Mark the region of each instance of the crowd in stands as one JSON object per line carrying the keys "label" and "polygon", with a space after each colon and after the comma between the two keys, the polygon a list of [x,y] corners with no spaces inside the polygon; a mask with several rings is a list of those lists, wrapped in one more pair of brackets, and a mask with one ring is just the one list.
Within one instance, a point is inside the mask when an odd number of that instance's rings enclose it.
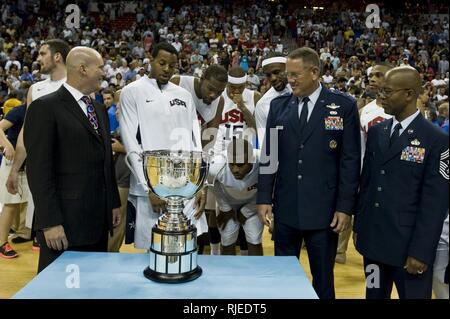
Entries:
{"label": "crowd in stands", "polygon": [[97,3],[82,1],[76,2],[81,10],[80,26],[70,28],[66,23],[65,6],[74,1],[38,1],[8,0],[1,5],[0,34],[0,102],[4,113],[25,101],[27,89],[33,83],[46,77],[40,73],[40,67],[36,60],[40,43],[48,38],[61,38],[73,46],[80,45],[92,47],[99,51],[104,58],[106,75],[101,87],[115,91],[150,72],[150,51],[155,42],[168,41],[179,51],[179,73],[200,76],[209,64],[220,64],[228,68],[239,65],[250,75],[248,87],[264,93],[270,85],[264,78],[261,65],[262,59],[271,51],[286,53],[299,46],[310,46],[319,53],[322,63],[322,81],[324,85],[346,92],[356,98],[361,107],[374,98],[368,86],[368,78],[372,65],[383,60],[394,65],[410,65],[418,69],[424,81],[423,101],[431,120],[435,117],[440,104],[448,102],[448,80],[449,76],[448,45],[449,32],[448,25],[448,6],[444,3],[432,5],[403,3],[402,12],[395,8],[381,7],[381,19],[377,29],[366,27],[368,15],[362,5],[352,6],[329,3],[329,7],[299,7],[283,1],[246,1],[242,2],[226,1],[203,4],[199,1],[184,2],[172,6],[158,0],[131,2]]}

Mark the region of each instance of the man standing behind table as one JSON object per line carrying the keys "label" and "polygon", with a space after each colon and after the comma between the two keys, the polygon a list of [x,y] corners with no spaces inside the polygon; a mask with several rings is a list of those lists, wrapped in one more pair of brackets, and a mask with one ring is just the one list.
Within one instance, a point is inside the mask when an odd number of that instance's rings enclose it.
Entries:
{"label": "man standing behind table", "polygon": [[[264,223],[269,227],[273,208],[274,226],[275,256],[299,256],[302,240],[305,242],[313,278],[313,286],[320,299],[335,298],[333,270],[339,233],[347,229],[355,204],[360,168],[359,116],[355,99],[338,92],[329,90],[320,84],[320,66],[319,57],[314,50],[304,47],[295,50],[289,54],[286,66],[287,75],[293,94],[279,97],[271,101],[261,159],[257,200],[259,214]],[[269,157],[263,158],[268,151]]]}
{"label": "man standing behind table", "polygon": [[[175,72],[179,54],[173,46],[165,42],[161,42],[154,46],[151,58],[151,74],[133,82],[122,89],[120,97],[121,116],[119,119],[122,139],[128,153],[156,150],[167,150],[202,151],[199,125],[195,106],[191,93],[169,81]],[[142,185],[147,185],[141,163],[136,155],[131,155],[130,161],[136,175],[131,174],[129,200],[136,209],[135,247],[149,250],[151,242],[151,231],[166,203],[152,193],[147,194]],[[194,210],[194,205],[191,200],[187,204],[184,211],[188,217],[201,210],[202,192],[199,192],[195,200],[198,208]],[[199,224],[193,219],[198,231],[198,235],[208,230],[205,217]]]}
{"label": "man standing behind table", "polygon": [[38,271],[41,271],[66,250],[107,252],[108,235],[120,222],[120,201],[115,177],[110,140],[110,133],[106,109],[91,99],[89,95],[99,90],[103,74],[103,59],[97,51],[86,47],[74,47],[67,56],[67,82],[55,92],[33,101],[28,108],[24,126],[24,141],[27,152],[27,175],[35,206],[35,228],[37,232],[37,240],[41,247]]}
{"label": "man standing behind table", "polygon": [[[419,73],[413,67],[405,66],[392,69],[386,75],[385,82],[380,91],[381,103],[386,113],[395,117],[375,126],[369,130],[366,147],[354,228],[357,250],[363,255],[366,278],[366,299],[389,299],[395,282],[400,299],[430,299],[432,288],[432,268],[445,216],[448,209],[448,166],[449,156],[447,135],[422,116],[416,106],[417,99],[421,91],[421,79]],[[376,283],[370,280],[375,269],[378,273]]]}

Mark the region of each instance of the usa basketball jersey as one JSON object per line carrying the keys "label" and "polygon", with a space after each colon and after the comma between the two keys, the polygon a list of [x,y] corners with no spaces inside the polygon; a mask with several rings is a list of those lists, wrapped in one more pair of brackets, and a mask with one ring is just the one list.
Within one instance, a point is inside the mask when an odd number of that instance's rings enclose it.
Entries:
{"label": "usa basketball jersey", "polygon": [[[214,153],[218,154],[227,149],[229,142],[233,140],[233,138],[244,138],[250,141],[254,146],[256,142],[256,135],[254,131],[248,130],[248,126],[244,119],[244,114],[230,98],[225,90],[222,95],[224,99],[224,108],[222,114],[222,118],[218,129],[215,146],[214,147]],[[247,89],[245,89],[242,95],[246,107],[247,107],[251,114],[254,114],[255,110],[254,95],[254,91]]]}

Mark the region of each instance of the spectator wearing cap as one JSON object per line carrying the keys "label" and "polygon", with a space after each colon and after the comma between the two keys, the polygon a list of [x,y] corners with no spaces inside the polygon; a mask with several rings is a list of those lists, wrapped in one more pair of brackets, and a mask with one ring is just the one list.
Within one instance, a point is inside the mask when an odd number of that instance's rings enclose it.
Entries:
{"label": "spectator wearing cap", "polygon": [[8,99],[4,102],[3,107],[3,113],[5,117],[12,109],[21,105],[22,103],[17,97],[17,92],[15,91],[10,91],[12,92],[8,95]]}

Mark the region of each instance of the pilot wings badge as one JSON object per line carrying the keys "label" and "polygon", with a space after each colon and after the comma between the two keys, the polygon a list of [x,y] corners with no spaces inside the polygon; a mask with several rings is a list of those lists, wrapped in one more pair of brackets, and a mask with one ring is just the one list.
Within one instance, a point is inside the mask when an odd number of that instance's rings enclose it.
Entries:
{"label": "pilot wings badge", "polygon": [[333,103],[325,106],[328,108],[329,108],[333,110],[340,108],[340,106],[335,104],[336,103]]}

